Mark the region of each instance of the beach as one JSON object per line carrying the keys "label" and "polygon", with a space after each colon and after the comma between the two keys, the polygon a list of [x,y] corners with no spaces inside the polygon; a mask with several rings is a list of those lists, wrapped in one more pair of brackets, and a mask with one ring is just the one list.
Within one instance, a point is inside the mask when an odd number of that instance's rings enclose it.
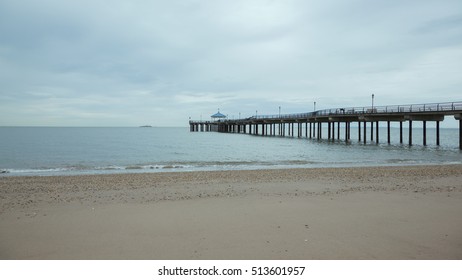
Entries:
{"label": "beach", "polygon": [[425,166],[406,166],[220,171],[60,176],[0,176],[0,259],[251,259],[462,259],[462,165],[429,165]]}

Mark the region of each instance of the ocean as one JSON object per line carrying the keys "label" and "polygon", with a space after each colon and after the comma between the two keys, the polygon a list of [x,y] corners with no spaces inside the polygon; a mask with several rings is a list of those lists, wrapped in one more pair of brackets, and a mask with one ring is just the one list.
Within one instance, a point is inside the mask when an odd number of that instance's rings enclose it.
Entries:
{"label": "ocean", "polygon": [[[357,128],[351,127],[351,141],[337,140],[333,141],[302,138],[207,132],[190,132],[188,128],[159,128],[155,127],[139,128],[109,128],[21,127],[0,127],[0,176],[104,174],[114,173],[165,172],[177,172],[219,170],[238,170],[284,168],[347,167],[358,166],[382,166],[462,163],[462,154],[458,146],[458,129],[443,128],[440,133],[441,145],[435,146],[435,129],[431,128],[427,130],[427,146],[422,146],[422,130],[418,128],[413,129],[413,146],[407,146],[408,131],[404,128],[404,144],[399,144],[399,128],[391,128],[392,143],[387,145],[387,128],[381,128],[379,145],[368,140],[367,144],[358,141]],[[323,136],[327,137],[327,131],[323,131]],[[343,127],[340,138],[344,137]]]}

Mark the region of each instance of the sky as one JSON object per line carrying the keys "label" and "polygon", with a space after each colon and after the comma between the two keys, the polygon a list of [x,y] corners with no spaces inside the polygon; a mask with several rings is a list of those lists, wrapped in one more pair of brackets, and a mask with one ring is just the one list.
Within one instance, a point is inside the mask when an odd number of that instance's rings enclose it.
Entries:
{"label": "sky", "polygon": [[232,0],[174,0],[164,1],[150,0],[112,1],[90,0],[69,1],[63,0],[0,0],[0,126],[137,126],[141,125],[166,126],[188,126],[188,118],[208,120],[217,110],[231,118],[265,114],[277,114],[280,106],[282,113],[312,112],[316,101],[316,110],[343,107],[370,106],[373,93],[375,106],[388,105],[462,101],[462,0],[376,0]]}

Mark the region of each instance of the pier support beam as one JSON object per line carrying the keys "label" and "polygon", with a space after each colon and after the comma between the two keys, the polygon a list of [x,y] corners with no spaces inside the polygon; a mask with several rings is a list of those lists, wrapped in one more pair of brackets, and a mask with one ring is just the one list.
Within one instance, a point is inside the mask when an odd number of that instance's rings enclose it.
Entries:
{"label": "pier support beam", "polygon": [[440,123],[438,120],[436,123],[436,145],[439,146],[440,144]]}
{"label": "pier support beam", "polygon": [[361,123],[362,122],[358,121],[358,141],[361,142]]}
{"label": "pier support beam", "polygon": [[376,124],[376,143],[379,144],[379,121],[377,121]]}
{"label": "pier support beam", "polygon": [[371,121],[371,131],[370,135],[371,141],[373,141],[373,137],[374,127],[374,123],[375,122]]}
{"label": "pier support beam", "polygon": [[390,144],[390,121],[387,121],[387,143]]}
{"label": "pier support beam", "polygon": [[345,122],[345,142],[348,142],[348,122]]}
{"label": "pier support beam", "polygon": [[365,145],[366,144],[367,138],[367,132],[366,134],[367,127],[367,123],[368,122],[364,121],[364,135],[363,140]]}
{"label": "pier support beam", "polygon": [[404,122],[400,121],[400,142],[402,145],[403,141],[403,123]]}

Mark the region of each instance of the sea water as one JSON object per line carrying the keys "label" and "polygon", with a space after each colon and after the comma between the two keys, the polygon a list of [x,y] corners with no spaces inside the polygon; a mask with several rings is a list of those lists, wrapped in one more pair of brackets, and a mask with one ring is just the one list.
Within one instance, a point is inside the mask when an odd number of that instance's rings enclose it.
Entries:
{"label": "sea water", "polygon": [[[378,144],[370,140],[370,131],[367,131],[367,143],[358,140],[357,128],[351,127],[351,141],[345,141],[343,127],[340,134],[341,140],[312,139],[304,137],[254,136],[256,135],[211,132],[190,132],[188,128],[95,128],[33,127],[0,127],[0,176],[29,175],[59,175],[183,171],[220,170],[245,170],[252,169],[375,166],[462,163],[462,154],[458,146],[458,129],[441,128],[440,137],[441,146],[436,146],[435,128],[427,130],[427,146],[422,145],[422,130],[418,128],[413,129],[413,146],[408,145],[408,130],[404,129],[404,144],[399,144],[399,128],[391,128],[391,144],[387,143],[387,128],[380,128],[380,140]],[[322,136],[327,139],[327,129]]]}

